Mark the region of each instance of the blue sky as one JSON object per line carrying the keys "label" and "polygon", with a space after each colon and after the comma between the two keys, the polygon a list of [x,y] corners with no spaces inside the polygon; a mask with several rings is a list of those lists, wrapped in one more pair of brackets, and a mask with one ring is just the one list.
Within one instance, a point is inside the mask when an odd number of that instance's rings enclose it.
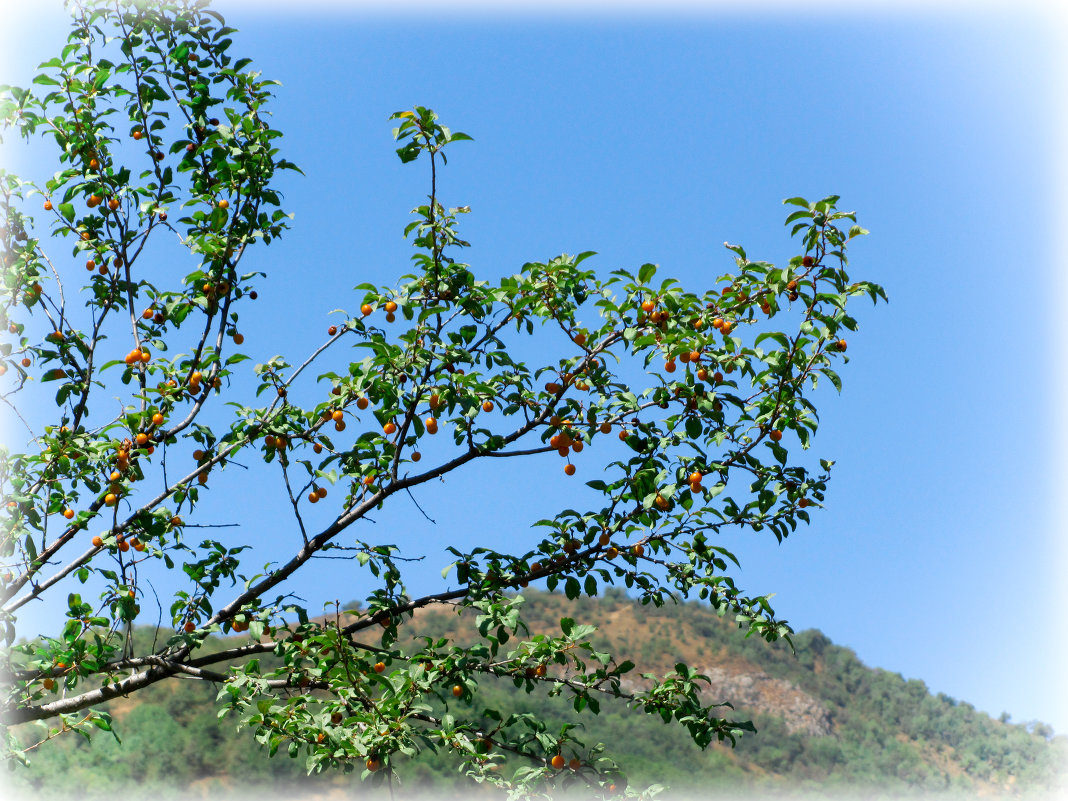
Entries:
{"label": "blue sky", "polygon": [[[1063,360],[1055,309],[1064,209],[1056,185],[1063,138],[1057,43],[1039,18],[996,10],[980,15],[735,13],[624,17],[386,15],[319,10],[257,14],[248,3],[215,4],[239,30],[234,49],[252,57],[265,76],[281,80],[273,110],[284,153],[308,174],[285,178],[286,209],[296,214],[292,232],[252,259],[268,275],[257,306],[242,315],[247,350],[259,361],[281,352],[297,359],[322,343],[330,309],[359,306],[351,287],[366,280],[389,285],[407,270],[410,247],[400,236],[410,211],[427,193],[425,170],[396,160],[387,115],[422,104],[477,141],[455,145],[439,185],[444,204],[473,207],[463,224],[475,273],[490,279],[559,253],[595,250],[600,271],[652,262],[698,291],[733,266],[723,241],[744,244],[751,257],[779,262],[797,253],[783,226],[785,196],[838,194],[872,234],[853,246],[851,275],[883,284],[890,305],[857,305],[862,330],[851,336],[843,392],[821,394],[822,423],[812,451],[837,462],[825,509],[784,545],[749,533],[726,542],[743,560],[738,583],[754,592],[774,592],[776,611],[799,629],[817,627],[865,661],[1017,721],[1040,719],[1068,733],[1068,702],[1063,691],[1063,512],[1058,502],[1063,428],[1056,400]],[[580,491],[548,457],[507,477],[483,468],[418,497],[438,525],[429,527],[412,507],[382,518],[371,533],[427,553],[412,589],[440,586],[445,542],[472,544],[487,535],[534,539],[526,524],[561,507]],[[53,54],[65,33],[62,17],[39,10],[25,40],[11,43],[4,82],[28,83],[27,67]],[[310,605],[361,595],[348,564],[327,562],[297,586]],[[275,518],[265,498],[241,532],[271,533]],[[219,503],[213,521],[234,523],[235,509]],[[540,493],[508,492],[538,482]]]}

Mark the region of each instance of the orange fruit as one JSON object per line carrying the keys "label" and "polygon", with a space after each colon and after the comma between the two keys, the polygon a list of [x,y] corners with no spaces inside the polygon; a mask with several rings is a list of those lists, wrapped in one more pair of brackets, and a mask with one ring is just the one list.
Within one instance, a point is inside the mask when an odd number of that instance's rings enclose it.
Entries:
{"label": "orange fruit", "polygon": [[45,201],[44,205],[43,203],[44,210],[48,211],[52,210],[53,206],[51,202],[52,201]]}
{"label": "orange fruit", "polygon": [[144,432],[141,432],[136,435],[136,442],[138,446],[143,446],[147,444],[149,440],[148,434]]}
{"label": "orange fruit", "polygon": [[671,373],[675,372],[676,368],[676,364],[674,360],[672,360],[665,363],[665,367],[664,368],[666,372]]}
{"label": "orange fruit", "polygon": [[96,263],[94,259],[89,259],[86,263],[86,269],[91,271],[97,267]]}
{"label": "orange fruit", "polygon": [[361,311],[362,315],[366,316],[371,314],[374,308],[369,304],[363,304],[361,307]]}
{"label": "orange fruit", "polygon": [[458,698],[463,695],[464,689],[461,685],[454,685],[452,688],[452,692],[453,696]]}
{"label": "orange fruit", "polygon": [[186,633],[191,633],[195,631],[196,627],[193,621],[190,620],[185,623],[183,628]]}
{"label": "orange fruit", "polygon": [[599,427],[600,432],[604,434],[610,433],[612,429],[612,425],[609,421],[604,421]]}
{"label": "orange fruit", "polygon": [[384,306],[386,313],[394,313],[397,309],[397,304],[393,301],[388,301]]}
{"label": "orange fruit", "polygon": [[318,487],[316,491],[317,496],[321,499],[326,497],[328,493],[327,489],[324,487]]}
{"label": "orange fruit", "polygon": [[360,397],[362,398],[357,399],[356,404],[359,410],[363,410],[367,408],[369,404],[368,399],[364,397]]}
{"label": "orange fruit", "polygon": [[433,417],[428,417],[425,421],[425,426],[427,433],[432,435],[437,433],[438,429],[438,425],[436,419]]}
{"label": "orange fruit", "polygon": [[697,371],[697,376],[698,380],[703,381],[708,381],[708,371],[704,368],[702,368]]}
{"label": "orange fruit", "polygon": [[94,547],[100,547],[104,544],[101,536],[97,535],[92,538],[91,542]]}
{"label": "orange fruit", "polygon": [[42,681],[42,685],[45,690],[51,691],[55,686],[55,681],[50,676]]}
{"label": "orange fruit", "polygon": [[240,333],[235,332],[232,337],[233,341],[236,345],[241,345],[244,341],[244,336]]}
{"label": "orange fruit", "polygon": [[488,400],[483,402],[482,407],[483,411],[487,412],[491,412],[494,407],[492,402]]}
{"label": "orange fruit", "polygon": [[180,517],[174,516],[169,520],[171,527],[177,527],[182,526],[183,522]]}
{"label": "orange fruit", "polygon": [[374,670],[376,673],[380,673],[384,672],[386,666],[383,662],[379,662],[374,665]]}
{"label": "orange fruit", "polygon": [[611,535],[607,532],[603,532],[598,539],[598,544],[603,547],[609,544],[611,539]]}
{"label": "orange fruit", "polygon": [[634,555],[639,557],[643,556],[645,550],[643,544],[639,543],[635,544],[631,550]]}
{"label": "orange fruit", "polygon": [[421,453],[417,451],[415,451],[411,454],[411,458],[413,462],[417,462],[420,461],[421,457]]}
{"label": "orange fruit", "polygon": [[699,471],[695,471],[687,478],[691,484],[696,483],[700,483],[703,477]]}
{"label": "orange fruit", "polygon": [[391,435],[396,432],[397,428],[394,422],[388,422],[383,426],[383,430],[386,435]]}
{"label": "orange fruit", "polygon": [[560,770],[564,768],[566,762],[563,756],[559,754],[556,755],[551,758],[551,764],[554,769]]}
{"label": "orange fruit", "polygon": [[108,493],[105,497],[105,505],[112,506],[116,505],[118,499],[115,493]]}
{"label": "orange fruit", "polygon": [[119,205],[120,205],[118,199],[113,197],[108,200],[108,205],[109,209],[113,211],[118,209]]}
{"label": "orange fruit", "polygon": [[647,313],[651,313],[655,308],[655,303],[651,300],[646,300],[641,304],[641,308],[643,312]]}
{"label": "orange fruit", "polygon": [[778,442],[782,437],[782,431],[773,429],[769,432],[769,436],[772,441]]}
{"label": "orange fruit", "polygon": [[161,413],[157,412],[152,417],[152,421],[154,425],[158,426],[163,424],[165,419]]}
{"label": "orange fruit", "polygon": [[65,518],[69,520],[74,518],[75,514],[73,509],[67,508],[62,513]]}
{"label": "orange fruit", "polygon": [[313,491],[306,497],[310,503],[317,503],[319,499],[317,493]]}
{"label": "orange fruit", "polygon": [[337,334],[337,326],[332,325],[328,327],[327,332],[329,336],[333,336]]}
{"label": "orange fruit", "polygon": [[845,339],[840,339],[836,344],[837,349],[841,352],[846,351],[847,347],[847,343]]}
{"label": "orange fruit", "polygon": [[578,770],[581,766],[581,761],[576,758],[572,758],[568,763],[568,767],[572,770]]}
{"label": "orange fruit", "polygon": [[567,476],[572,476],[576,473],[576,468],[574,464],[568,463],[570,464],[565,465],[564,471]]}
{"label": "orange fruit", "polygon": [[369,757],[366,761],[365,765],[368,771],[374,772],[378,771],[381,767],[381,763],[378,759],[373,757]]}
{"label": "orange fruit", "polygon": [[342,410],[334,410],[331,415],[332,419],[336,422],[341,422],[344,418],[344,414]]}
{"label": "orange fruit", "polygon": [[217,204],[219,208],[224,210],[229,208],[229,203],[227,199],[222,199]]}

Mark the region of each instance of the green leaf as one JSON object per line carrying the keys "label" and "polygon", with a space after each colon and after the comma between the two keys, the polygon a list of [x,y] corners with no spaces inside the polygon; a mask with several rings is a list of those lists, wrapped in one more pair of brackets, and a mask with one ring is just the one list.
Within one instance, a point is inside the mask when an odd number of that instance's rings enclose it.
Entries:
{"label": "green leaf", "polygon": [[566,579],[565,586],[565,595],[570,600],[576,599],[581,593],[581,587],[576,577],[570,576]]}
{"label": "green leaf", "polygon": [[695,440],[699,438],[703,431],[703,426],[700,419],[694,415],[686,418],[685,427],[686,433],[690,438]]}

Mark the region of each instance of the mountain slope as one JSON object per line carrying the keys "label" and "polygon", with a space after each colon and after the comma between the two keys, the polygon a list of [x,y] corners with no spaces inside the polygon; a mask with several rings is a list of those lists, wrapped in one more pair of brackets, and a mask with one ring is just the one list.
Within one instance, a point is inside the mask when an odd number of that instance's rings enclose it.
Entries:
{"label": "mountain slope", "polygon": [[[618,592],[570,601],[558,594],[524,591],[531,634],[556,632],[564,615],[598,626],[595,644],[636,661],[640,672],[665,672],[681,661],[711,678],[708,699],[735,705],[723,714],[756,722],[758,734],[745,736],[735,749],[717,744],[701,752],[682,730],[622,707],[605,706],[600,717],[583,716],[585,742],[603,741],[626,767],[635,786],[659,782],[683,790],[700,788],[703,797],[729,797],[746,787],[760,791],[848,789],[865,797],[914,792],[956,791],[969,798],[978,795],[1047,795],[1061,779],[1055,773],[1067,750],[1064,736],[1049,740],[1038,730],[994,719],[944,695],[932,695],[922,682],[863,665],[852,651],[836,645],[815,629],[795,635],[796,650],[745,637],[731,624],[698,602],[645,608]],[[269,759],[247,732],[235,733],[232,719],[216,720],[215,687],[179,679],[112,704],[123,746],[98,734],[91,746],[80,739],[60,738],[35,750],[32,767],[14,772],[12,786],[42,799],[77,792],[83,797],[116,795],[134,781],[160,798],[211,795],[224,788],[250,791],[267,786],[346,797],[360,788],[351,776],[303,777],[303,760]],[[476,703],[516,711],[532,711],[560,724],[576,717],[565,699],[518,692],[508,682],[482,682]],[[472,791],[444,758],[430,753],[403,767],[407,788],[434,787],[436,795]],[[451,609],[427,609],[405,627],[415,632],[471,637],[471,619],[459,618]]]}

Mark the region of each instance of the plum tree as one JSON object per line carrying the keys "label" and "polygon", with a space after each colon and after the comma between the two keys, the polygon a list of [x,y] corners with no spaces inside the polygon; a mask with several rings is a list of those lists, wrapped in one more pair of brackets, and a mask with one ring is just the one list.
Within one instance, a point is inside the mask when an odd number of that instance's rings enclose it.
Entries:
{"label": "plum tree", "polygon": [[[471,776],[529,794],[545,783],[579,781],[601,793],[627,786],[622,770],[601,746],[581,745],[570,724],[556,731],[528,715],[470,706],[480,680],[507,679],[524,689],[567,694],[578,717],[614,701],[683,725],[698,746],[735,738],[752,724],[724,719],[700,691],[709,680],[686,665],[630,683],[633,661],[592,647],[593,628],[566,616],[554,636],[531,635],[522,616],[522,588],[537,580],[573,599],[619,582],[647,604],[695,594],[769,642],[791,634],[763,596],[746,596],[726,571],[735,558],[714,536],[730,529],[764,530],[782,541],[824,496],[831,462],[798,460],[818,426],[811,393],[820,377],[840,386],[835,362],[845,362],[843,331],[857,328],[846,306],[855,295],[886,299],[879,285],[849,279],[845,247],[863,231],[834,198],[786,200],[802,252],[780,267],[754,259],[732,244],[733,266],[712,289],[692,293],[648,264],[598,277],[587,252],[528,263],[506,279],[487,281],[461,260],[459,221],[470,209],[442,205],[437,182],[448,148],[471,137],[448,130],[427,107],[393,113],[400,161],[427,163],[431,191],[405,230],[415,249],[414,270],[387,286],[362,284],[353,300],[360,312],[329,328],[327,341],[298,363],[278,357],[249,369],[237,326],[264,276],[247,263],[287,228],[275,176],[296,166],[280,157],[266,111],[273,85],[229,53],[234,31],[203,2],[87,1],[73,8],[73,30],[61,55],[42,64],[33,90],[3,87],[0,108],[6,127],[54,144],[59,171],[41,183],[0,174],[3,220],[3,398],[31,431],[26,446],[2,453],[3,525],[4,726],[59,719],[61,730],[111,729],[103,703],[178,676],[220,683],[220,700],[268,749],[307,757],[309,769],[341,768],[381,781],[421,748],[447,751]],[[356,538],[354,524],[424,484],[482,461],[537,460],[554,453],[590,464],[589,508],[552,511],[530,528],[465,551],[451,546],[452,588],[418,594],[405,581],[405,546]],[[194,537],[190,528],[210,485],[237,458],[283,488],[294,515],[273,533],[292,549],[282,562],[248,570],[249,540]],[[327,552],[350,560],[370,590],[358,607],[315,618],[288,591],[294,574]],[[135,653],[131,631],[156,575],[185,579],[166,610],[170,628],[150,649]],[[19,611],[39,598],[68,595],[60,632],[15,644]],[[473,614],[470,640],[421,638],[417,612],[443,602]],[[159,269],[152,253],[177,239],[197,264],[181,279]],[[548,336],[537,364],[516,357],[517,343]],[[222,651],[203,648],[209,634],[249,633]],[[421,440],[440,431],[448,441],[420,451]],[[9,731],[11,756],[26,753]],[[256,386],[242,397],[242,375]],[[78,590],[101,588],[95,601]]]}

